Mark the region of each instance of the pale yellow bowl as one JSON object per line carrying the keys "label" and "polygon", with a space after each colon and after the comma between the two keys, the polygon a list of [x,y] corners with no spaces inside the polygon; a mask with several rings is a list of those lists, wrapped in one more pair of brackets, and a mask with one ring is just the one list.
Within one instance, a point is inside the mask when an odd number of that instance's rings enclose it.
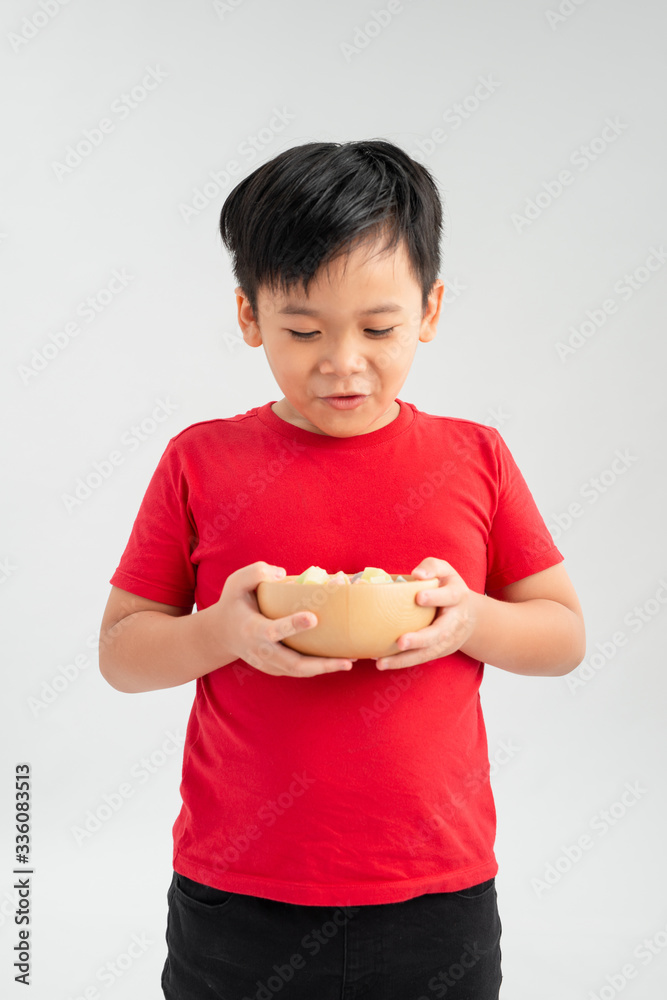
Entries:
{"label": "pale yellow bowl", "polygon": [[343,584],[328,581],[324,584],[295,584],[296,576],[287,576],[279,581],[261,581],[256,589],[259,610],[266,618],[279,619],[301,611],[313,612],[318,618],[318,625],[282,639],[284,644],[303,654],[329,657],[378,658],[400,652],[395,642],[402,634],[426,627],[433,621],[437,608],[417,605],[415,596],[419,590],[438,586],[438,579],[418,579],[411,575],[399,574],[405,576],[407,582],[378,584]]}

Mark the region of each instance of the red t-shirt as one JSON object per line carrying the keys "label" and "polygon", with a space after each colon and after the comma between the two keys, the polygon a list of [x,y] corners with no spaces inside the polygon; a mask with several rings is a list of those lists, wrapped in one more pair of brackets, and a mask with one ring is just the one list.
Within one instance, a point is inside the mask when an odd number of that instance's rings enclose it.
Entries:
{"label": "red t-shirt", "polygon": [[[351,670],[303,678],[269,675],[238,659],[198,679],[187,731],[181,785],[182,806],[175,823],[173,865],[180,874],[223,890],[305,905],[361,905],[402,901],[424,893],[459,890],[495,876],[495,810],[489,779],[488,747],[479,696],[484,664],[459,652],[412,667],[380,673],[371,659],[359,659]],[[346,439],[322,435],[293,426],[275,415],[270,402],[233,417],[195,423],[170,439],[146,491],[121,561],[109,582],[138,596],[181,607],[204,609],[218,600],[228,574],[261,559],[297,575],[311,565],[352,574],[370,565],[406,575],[426,556],[447,560],[475,592],[493,591],[563,560],[502,437],[495,429],[469,420],[427,414],[400,399],[400,416],[375,432]]]}

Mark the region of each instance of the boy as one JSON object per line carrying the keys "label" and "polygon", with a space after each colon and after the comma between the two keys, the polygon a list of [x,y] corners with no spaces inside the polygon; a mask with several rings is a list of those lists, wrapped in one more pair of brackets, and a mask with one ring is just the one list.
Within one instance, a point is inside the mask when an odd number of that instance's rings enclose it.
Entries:
{"label": "boy", "polygon": [[[556,676],[574,670],[585,654],[584,624],[577,596],[526,484],[498,431],[473,421],[426,414],[398,398],[418,345],[435,337],[444,286],[439,275],[442,219],[438,190],[430,173],[391,142],[311,143],[287,150],[246,177],[227,197],[219,220],[223,241],[233,257],[239,322],[247,345],[262,346],[283,397],[232,417],[198,422],[171,438],[149,485],[118,568],[102,623],[99,669],[116,690],[139,693],[197,680],[184,751],[181,810],[175,824],[163,989],[168,1000],[218,997],[259,1000],[275,995],[313,1000],[362,997],[390,1000],[440,997],[497,1000],[501,980],[500,923],[496,900],[495,817],[485,732],[478,692],[486,662],[515,673]],[[377,661],[302,656],[280,640],[318,623],[311,612],[271,621],[260,615],[254,591],[261,580],[301,572],[311,564],[351,574],[369,565],[438,579],[439,585],[417,599],[436,608],[433,624],[399,639],[400,653]]]}

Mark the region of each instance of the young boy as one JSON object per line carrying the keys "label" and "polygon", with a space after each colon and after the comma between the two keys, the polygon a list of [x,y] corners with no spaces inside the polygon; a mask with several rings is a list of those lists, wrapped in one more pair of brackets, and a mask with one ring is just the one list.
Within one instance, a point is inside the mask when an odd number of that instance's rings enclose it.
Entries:
{"label": "young boy", "polygon": [[[557,676],[576,668],[585,653],[581,608],[558,551],[507,446],[496,430],[470,420],[426,414],[398,397],[418,346],[434,338],[445,288],[440,278],[441,205],[433,176],[394,144],[380,141],[308,144],[287,150],[249,175],[227,196],[220,220],[222,239],[233,256],[239,323],[248,346],[262,347],[283,397],[236,416],[197,422],[170,439],[147,489],[117,570],[101,628],[100,670],[112,687],[125,692],[151,691],[197,680],[184,751],[180,812],[176,820],[162,989],[167,999],[300,997],[304,1000],[454,998],[497,999],[501,980],[500,924],[496,894],[495,821],[485,729],[478,694],[485,662],[518,674]],[[259,581],[301,572],[312,564],[351,575],[367,566],[439,579],[418,601],[437,610],[431,626],[400,637],[398,654],[377,661],[303,656],[280,641],[318,623],[312,612],[272,621],[259,614],[255,591]],[[438,372],[444,401],[451,373]]]}

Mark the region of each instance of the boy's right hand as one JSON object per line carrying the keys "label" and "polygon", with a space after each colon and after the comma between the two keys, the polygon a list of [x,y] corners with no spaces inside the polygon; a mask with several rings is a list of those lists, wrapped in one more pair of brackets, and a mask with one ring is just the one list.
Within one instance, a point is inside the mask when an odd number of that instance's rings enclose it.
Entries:
{"label": "boy's right hand", "polygon": [[275,571],[281,568],[259,561],[239,569],[228,576],[217,604],[204,610],[209,620],[209,628],[215,632],[211,639],[220,643],[225,650],[266,674],[299,677],[309,677],[324,673],[352,669],[353,660],[346,658],[329,658],[304,655],[282,644],[282,639],[317,625],[317,616],[311,612],[300,612],[274,620],[264,617],[259,610],[255,590],[259,582],[279,579]]}

